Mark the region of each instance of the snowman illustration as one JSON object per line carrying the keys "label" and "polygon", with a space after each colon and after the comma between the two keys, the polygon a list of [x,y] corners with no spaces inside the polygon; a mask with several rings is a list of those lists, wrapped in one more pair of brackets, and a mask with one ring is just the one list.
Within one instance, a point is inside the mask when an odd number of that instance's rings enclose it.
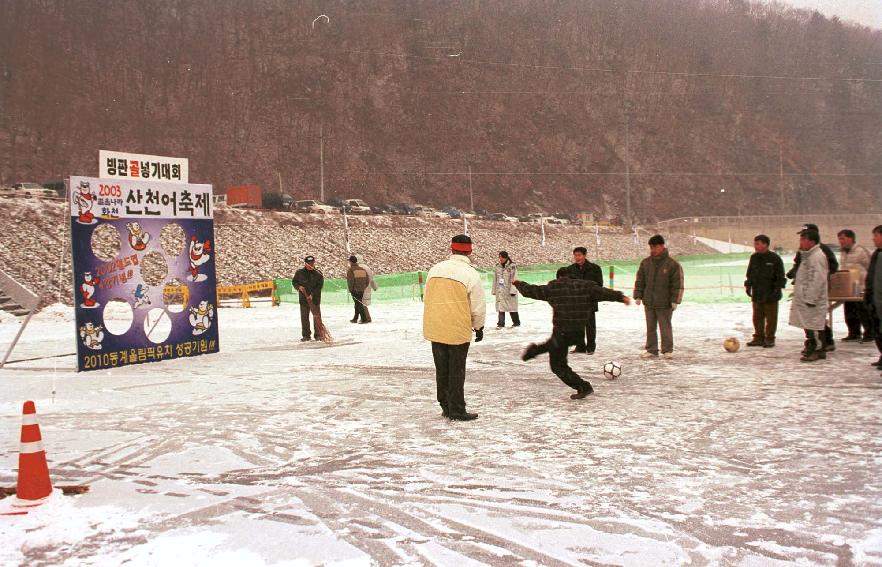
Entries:
{"label": "snowman illustration", "polygon": [[88,322],[79,328],[79,333],[84,345],[93,350],[101,350],[104,336],[103,327],[101,326],[95,326],[93,322]]}
{"label": "snowman illustration", "polygon": [[199,267],[210,260],[211,244],[211,240],[199,241],[195,235],[192,235],[189,247],[190,274],[187,279],[194,282],[201,282],[207,279],[207,275],[199,273]]}
{"label": "snowman illustration", "polygon": [[214,314],[214,306],[203,300],[198,305],[198,307],[189,307],[189,321],[193,329],[193,335],[196,336],[203,334],[210,328]]}
{"label": "snowman illustration", "polygon": [[93,309],[101,305],[93,298],[100,279],[92,276],[91,272],[85,272],[83,275],[83,281],[79,287],[83,301],[80,305],[81,308]]}
{"label": "snowman illustration", "polygon": [[89,181],[81,180],[78,185],[74,198],[76,204],[78,209],[78,215],[77,222],[81,224],[88,225],[95,224],[97,221],[92,211],[92,209],[97,199],[97,196],[91,189]]}
{"label": "snowman illustration", "polygon": [[138,222],[133,222],[125,224],[129,233],[128,238],[129,243],[133,250],[140,251],[144,250],[150,240],[150,234],[145,231]]}
{"label": "snowman illustration", "polygon": [[145,305],[151,305],[152,303],[148,295],[149,287],[144,284],[138,284],[134,290],[132,291],[132,295],[134,299],[134,305],[132,307],[136,309]]}

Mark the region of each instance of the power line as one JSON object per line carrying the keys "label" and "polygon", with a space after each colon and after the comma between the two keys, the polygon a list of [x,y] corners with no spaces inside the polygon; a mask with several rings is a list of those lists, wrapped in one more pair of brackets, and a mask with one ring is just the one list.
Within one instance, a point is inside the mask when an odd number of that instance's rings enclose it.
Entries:
{"label": "power line", "polygon": [[[376,175],[403,176],[407,175],[420,176],[466,176],[470,175],[495,176],[625,176],[627,172],[478,172],[474,171],[456,172],[430,172],[393,171],[389,172],[365,172],[361,175]],[[717,173],[709,172],[638,172],[630,171],[630,176],[685,177],[780,177],[782,172],[721,172]],[[802,172],[782,173],[786,177],[882,177],[882,172]]]}
{"label": "power line", "polygon": [[623,70],[611,68],[543,65],[509,62],[490,61],[473,59],[418,55],[405,53],[380,52],[365,50],[341,49],[330,49],[322,51],[397,58],[402,58],[431,61],[455,62],[465,64],[562,71],[591,72],[597,73],[616,74],[655,75],[688,78],[750,79],[786,80],[804,82],[822,81],[882,84],[882,79],[875,79],[851,77],[828,77],[733,73],[723,74],[632,69]]}

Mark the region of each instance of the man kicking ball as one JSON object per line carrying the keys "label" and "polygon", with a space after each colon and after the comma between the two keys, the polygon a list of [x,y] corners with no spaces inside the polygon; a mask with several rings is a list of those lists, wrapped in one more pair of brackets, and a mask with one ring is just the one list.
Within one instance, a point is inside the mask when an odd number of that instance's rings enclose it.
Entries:
{"label": "man kicking ball", "polygon": [[523,296],[548,302],[553,308],[553,329],[551,337],[542,344],[530,343],[521,356],[522,360],[526,361],[548,351],[551,371],[567,385],[576,390],[570,399],[582,399],[593,392],[592,386],[571,369],[568,364],[568,347],[577,344],[582,338],[589,317],[593,315],[595,303],[601,301],[615,301],[630,305],[631,299],[620,292],[598,286],[594,281],[571,279],[567,268],[561,268],[556,272],[557,279],[550,281],[545,285],[533,285],[517,280],[512,283]]}

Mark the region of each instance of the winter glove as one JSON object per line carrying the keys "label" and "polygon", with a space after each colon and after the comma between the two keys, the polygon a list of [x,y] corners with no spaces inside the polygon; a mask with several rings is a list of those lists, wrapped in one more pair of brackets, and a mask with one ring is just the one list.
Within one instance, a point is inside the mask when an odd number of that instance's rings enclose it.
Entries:
{"label": "winter glove", "polygon": [[480,342],[483,338],[484,333],[483,332],[483,327],[479,328],[481,329],[476,329],[475,332],[475,342]]}
{"label": "winter glove", "polygon": [[671,308],[672,312],[676,311],[678,304],[673,302]]}
{"label": "winter glove", "polygon": [[749,287],[745,287],[745,291],[747,296],[750,297],[752,297],[752,289]]}

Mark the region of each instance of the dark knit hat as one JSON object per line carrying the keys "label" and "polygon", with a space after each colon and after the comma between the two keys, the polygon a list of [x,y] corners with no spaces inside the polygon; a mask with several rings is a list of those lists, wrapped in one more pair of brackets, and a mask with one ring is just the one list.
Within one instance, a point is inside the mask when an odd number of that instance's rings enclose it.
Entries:
{"label": "dark knit hat", "polygon": [[349,258],[349,262],[352,263],[357,263],[357,258],[355,255],[351,255]]}
{"label": "dark knit hat", "polygon": [[304,258],[304,262],[307,264],[313,264],[315,263],[315,259],[314,256],[310,255],[308,255]]}
{"label": "dark knit hat", "polygon": [[659,245],[664,245],[665,243],[665,239],[660,234],[656,234],[649,239],[648,243],[650,246]]}

